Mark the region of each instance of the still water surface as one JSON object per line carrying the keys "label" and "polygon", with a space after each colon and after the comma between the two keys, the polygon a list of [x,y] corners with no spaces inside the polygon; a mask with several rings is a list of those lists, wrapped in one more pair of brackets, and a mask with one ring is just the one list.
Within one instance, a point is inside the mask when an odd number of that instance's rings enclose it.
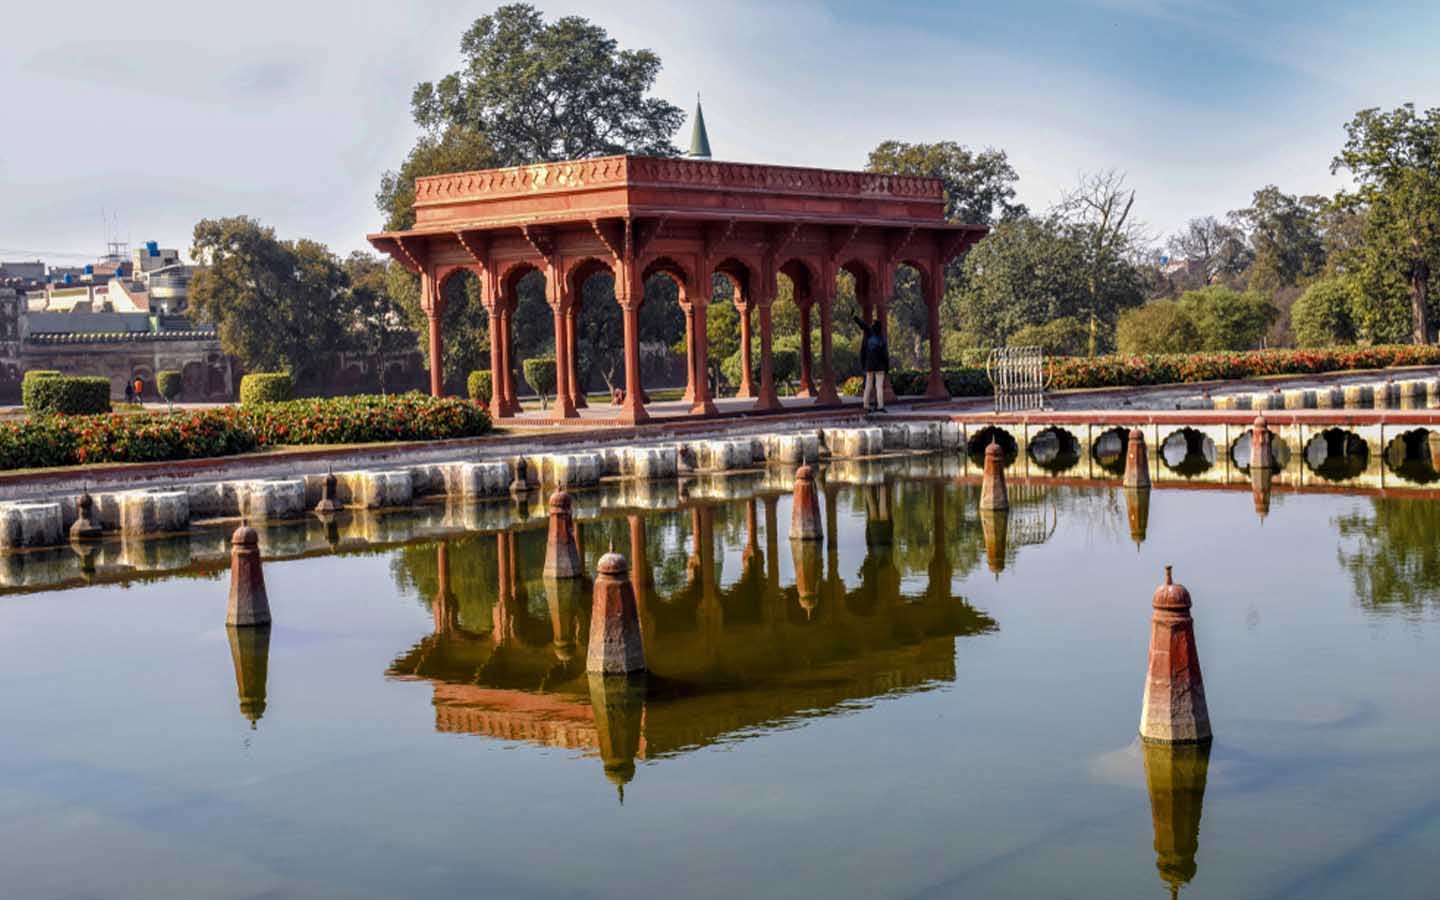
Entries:
{"label": "still water surface", "polygon": [[[585,677],[588,593],[543,583],[544,530],[468,536],[377,552],[266,563],[275,626],[268,635],[226,632],[224,580],[207,576],[0,597],[0,865],[6,898],[815,897],[855,898],[1066,897],[1434,897],[1440,869],[1440,661],[1434,633],[1440,590],[1440,508],[1431,500],[1277,493],[1262,522],[1247,490],[1154,490],[1142,523],[1123,491],[1091,487],[1020,487],[1007,520],[981,519],[976,486],[902,477],[896,470],[871,486],[833,485],[824,494],[836,540],[808,556],[791,551],[785,495],[588,522],[582,528],[588,571],[612,543],[634,567],[652,675],[627,689]],[[1145,749],[1135,741],[1152,593],[1167,562],[1190,589],[1216,741],[1209,753]]]}

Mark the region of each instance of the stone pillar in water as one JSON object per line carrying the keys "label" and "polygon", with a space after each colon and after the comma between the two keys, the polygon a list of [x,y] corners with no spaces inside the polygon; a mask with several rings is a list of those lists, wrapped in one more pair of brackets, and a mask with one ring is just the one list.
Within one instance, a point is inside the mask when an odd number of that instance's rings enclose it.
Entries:
{"label": "stone pillar in water", "polygon": [[228,627],[227,631],[235,673],[240,712],[247,718],[253,730],[265,712],[268,671],[268,656],[271,628],[267,625],[256,627]]}
{"label": "stone pillar in water", "polygon": [[1252,423],[1250,466],[1252,470],[1258,467],[1269,469],[1273,463],[1273,455],[1271,447],[1271,436],[1267,422],[1263,416],[1257,416]]}
{"label": "stone pillar in water", "polygon": [[93,500],[87,489],[76,500],[77,518],[70,528],[69,537],[72,542],[79,543],[91,543],[100,541],[103,536],[103,530],[99,523],[93,518]]}
{"label": "stone pillar in water", "polygon": [[1181,585],[1173,583],[1171,567],[1166,565],[1164,582],[1153,594],[1152,630],[1147,676],[1142,704],[1140,735],[1144,740],[1170,744],[1208,743],[1212,736],[1202,677],[1195,642],[1190,593]]}
{"label": "stone pillar in water", "polygon": [[1008,510],[1009,506],[1007,489],[1005,481],[1003,452],[998,444],[992,440],[985,451],[982,487],[979,509],[984,510]]}
{"label": "stone pillar in water", "polygon": [[1196,876],[1201,815],[1207,777],[1210,744],[1169,745],[1146,742],[1142,747],[1147,786],[1151,805],[1157,870],[1161,879],[1169,888],[1172,897]]}
{"label": "stone pillar in water", "polygon": [[342,507],[337,498],[337,478],[331,470],[326,476],[322,484],[322,495],[315,508],[315,512],[323,515],[336,513],[340,511]]}
{"label": "stone pillar in water", "polygon": [[646,664],[638,610],[626,560],[622,555],[610,551],[600,558],[594,588],[587,662],[587,672],[605,675],[624,675],[646,671]]}
{"label": "stone pillar in water", "polygon": [[1145,444],[1143,432],[1137,428],[1130,431],[1128,436],[1125,469],[1121,486],[1131,489],[1148,490],[1151,486],[1147,448]]}
{"label": "stone pillar in water", "polygon": [[232,533],[231,576],[226,624],[243,627],[268,626],[272,622],[263,575],[257,532],[247,525],[243,524]]}
{"label": "stone pillar in water", "polygon": [[801,465],[796,471],[792,504],[792,514],[789,536],[792,541],[823,541],[824,535],[818,496],[813,471],[809,465]]}
{"label": "stone pillar in water", "polygon": [[563,579],[581,577],[583,571],[576,541],[571,510],[571,499],[567,492],[557,491],[551,495],[549,503],[549,520],[546,556],[542,576],[548,579]]}

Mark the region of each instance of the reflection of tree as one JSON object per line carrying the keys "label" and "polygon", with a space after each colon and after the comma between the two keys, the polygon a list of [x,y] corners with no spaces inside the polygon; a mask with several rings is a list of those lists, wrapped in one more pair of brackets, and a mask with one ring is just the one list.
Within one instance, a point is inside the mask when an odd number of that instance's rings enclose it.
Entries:
{"label": "reflection of tree", "polygon": [[1372,514],[1355,513],[1340,516],[1336,521],[1342,542],[1337,553],[1340,563],[1349,571],[1357,600],[1367,607],[1403,606],[1412,607],[1440,600],[1440,543],[1435,538],[1440,532],[1440,505],[1428,500],[1372,498]]}

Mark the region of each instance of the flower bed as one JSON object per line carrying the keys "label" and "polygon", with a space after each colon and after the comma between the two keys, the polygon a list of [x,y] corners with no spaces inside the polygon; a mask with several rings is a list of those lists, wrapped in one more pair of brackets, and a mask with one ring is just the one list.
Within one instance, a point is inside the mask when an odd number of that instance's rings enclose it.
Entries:
{"label": "flower bed", "polygon": [[[1440,365],[1440,346],[1416,345],[1391,345],[1370,347],[1151,355],[1113,355],[1094,357],[1056,357],[1051,359],[1054,390],[1106,387],[1132,387],[1258,377],[1272,375],[1301,375],[1347,370],[1381,369],[1394,366]],[[985,396],[993,391],[983,368],[947,367],[942,371],[951,396]],[[923,395],[928,377],[926,372],[898,369],[890,373],[897,393],[904,395]]]}
{"label": "flower bed", "polygon": [[366,396],[301,400],[161,414],[37,417],[29,421],[0,425],[0,470],[109,462],[150,462],[233,455],[266,447],[445,439],[482,435],[491,429],[488,412],[473,403],[457,398],[436,399],[418,393],[393,396]]}

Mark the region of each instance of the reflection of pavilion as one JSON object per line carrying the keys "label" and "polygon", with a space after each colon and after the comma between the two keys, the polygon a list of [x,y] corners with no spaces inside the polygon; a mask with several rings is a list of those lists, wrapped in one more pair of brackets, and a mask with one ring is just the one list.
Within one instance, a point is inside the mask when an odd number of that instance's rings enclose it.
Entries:
{"label": "reflection of pavilion", "polygon": [[[825,491],[828,541],[823,549],[792,544],[780,536],[775,496],[746,502],[740,578],[722,589],[717,561],[714,505],[688,509],[693,545],[680,587],[663,593],[656,588],[645,518],[628,517],[629,556],[651,674],[642,683],[589,678],[584,671],[590,599],[588,580],[543,581],[546,615],[531,607],[518,564],[518,534],[496,535],[498,570],[490,621],[461,625],[450,569],[455,551],[440,543],[434,631],[392,664],[387,675],[432,681],[437,729],[598,752],[611,779],[623,785],[637,758],[655,758],[738,737],[756,728],[819,715],[890,693],[920,689],[954,679],[954,637],[994,630],[994,621],[951,595],[945,484],[934,484],[932,513],[922,524],[930,534],[930,558],[923,564],[905,563],[895,554],[887,486],[872,489],[865,558],[848,581],[839,566],[835,488]],[[927,588],[916,597],[901,594],[902,566],[927,575]],[[793,584],[781,585],[781,553],[794,563]]]}

